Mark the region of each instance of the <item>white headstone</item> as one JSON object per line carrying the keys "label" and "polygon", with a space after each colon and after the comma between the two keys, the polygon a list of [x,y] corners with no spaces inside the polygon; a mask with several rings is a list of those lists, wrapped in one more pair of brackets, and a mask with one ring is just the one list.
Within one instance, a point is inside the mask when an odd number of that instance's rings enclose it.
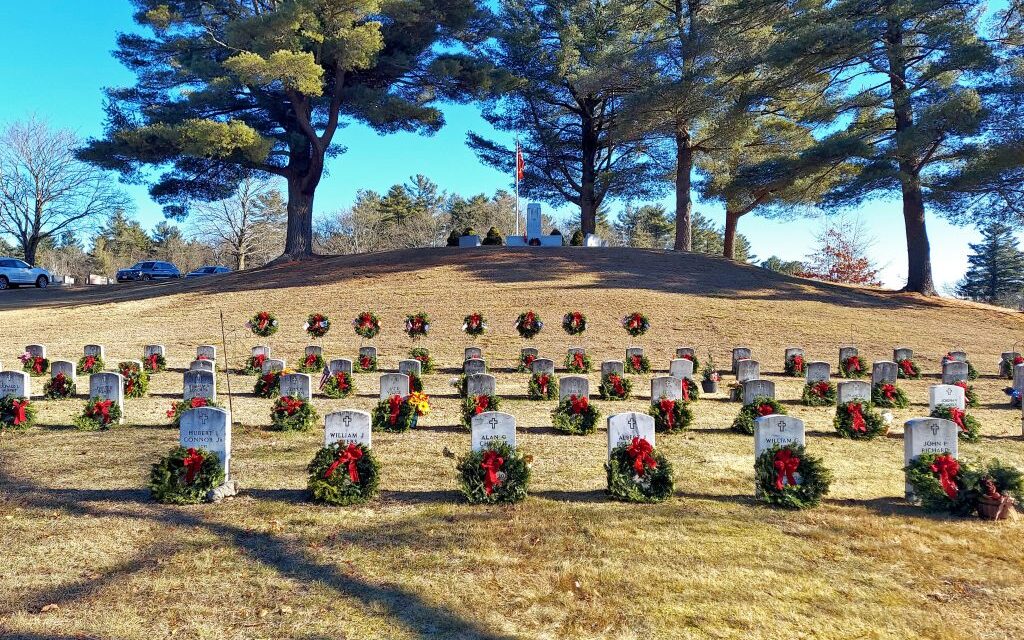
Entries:
{"label": "white headstone", "polygon": [[51,363],[51,378],[56,378],[59,374],[63,374],[66,379],[68,379],[73,383],[77,383],[77,375],[75,363],[63,360],[56,360]]}
{"label": "white headstone", "polygon": [[262,374],[265,375],[271,372],[278,372],[283,371],[286,367],[286,362],[282,359],[273,359],[269,358],[262,364]]}
{"label": "white headstone", "polygon": [[[958,458],[958,447],[959,429],[955,423],[950,420],[928,417],[926,418],[916,418],[906,421],[904,429],[904,466],[908,465],[922,454],[935,454],[950,453],[954,458]],[[912,487],[908,482],[905,487],[906,498],[911,501],[915,499]]]}
{"label": "white headstone", "polygon": [[358,354],[360,358],[365,357],[369,357],[376,360],[377,356],[377,351],[376,347],[372,346],[364,346],[359,348]]}
{"label": "white headstone", "polygon": [[312,400],[312,387],[313,383],[311,374],[303,373],[286,373],[281,376],[280,383],[280,395],[298,398],[308,401]]}
{"label": "white headstone", "polygon": [[31,382],[30,377],[26,372],[20,371],[2,371],[0,374],[0,398],[5,398],[9,396],[17,398],[31,398]]}
{"label": "white headstone", "polygon": [[805,350],[800,347],[790,347],[785,349],[784,356],[785,361],[787,361],[792,357],[798,355],[805,358]]}
{"label": "white headstone", "polygon": [[535,358],[535,359],[539,357],[539,349],[532,347],[526,347],[520,349],[521,358],[526,358],[524,357],[531,356]]}
{"label": "white headstone", "polygon": [[396,395],[403,397],[409,396],[410,390],[410,380],[407,375],[399,373],[387,373],[380,376],[380,392],[379,396],[382,401]]}
{"label": "white headstone", "polygon": [[330,413],[325,418],[325,446],[340,442],[344,447],[352,443],[361,444],[367,447],[371,447],[372,432],[371,425],[371,417],[369,413],[357,410],[344,410]]}
{"label": "white headstone", "polygon": [[202,371],[211,373],[215,372],[215,360],[198,359],[191,362],[189,369],[192,370]]}
{"label": "white headstone", "polygon": [[693,361],[682,358],[678,358],[670,361],[669,374],[673,377],[681,379],[685,379],[694,380],[694,370]]}
{"label": "white headstone", "polygon": [[959,381],[968,381],[969,373],[969,366],[966,361],[944,361],[942,367],[942,384],[949,385]]}
{"label": "white headstone", "polygon": [[538,358],[532,363],[531,367],[532,373],[538,375],[542,374],[553,375],[555,370],[554,363],[552,360],[544,358]]}
{"label": "white headstone", "polygon": [[230,479],[231,433],[231,421],[230,412],[224,408],[204,407],[184,411],[180,418],[179,440],[180,446],[188,448],[202,448],[217,454],[225,473],[226,479]]}
{"label": "white headstone", "polygon": [[929,412],[933,411],[938,407],[953,407],[962,410],[966,408],[965,390],[962,387],[954,385],[931,385],[929,388]]}
{"label": "white headstone", "polygon": [[913,360],[914,353],[913,349],[906,347],[898,347],[893,350],[893,361],[898,363],[904,360]]}
{"label": "white headstone", "polygon": [[968,358],[968,355],[965,351],[960,350],[956,351],[950,351],[947,355],[952,357],[953,360],[959,362],[967,362]]}
{"label": "white headstone", "polygon": [[850,357],[859,355],[858,347],[852,346],[844,346],[839,348],[839,360],[840,364],[844,363]]}
{"label": "white headstone", "polygon": [[677,401],[682,399],[682,392],[681,379],[671,376],[660,376],[651,379],[651,404],[656,405],[663,398]]}
{"label": "white headstone", "polygon": [[630,444],[634,438],[638,437],[648,441],[653,448],[655,444],[655,422],[653,417],[645,413],[631,412],[626,412],[613,415],[607,419],[608,445],[608,454],[609,458],[614,449],[623,444]]}
{"label": "white headstone", "polygon": [[123,423],[125,410],[124,399],[124,378],[119,373],[107,372],[100,373],[91,375],[89,381],[89,393],[90,399],[111,400],[121,408],[121,418],[118,423]]}
{"label": "white headstone", "polygon": [[307,356],[314,354],[319,357],[323,357],[323,348],[318,345],[309,345],[304,348],[304,355]]}
{"label": "white headstone", "polygon": [[601,362],[601,373],[602,377],[612,374],[618,374],[620,377],[624,375],[624,364],[622,361],[614,360]]}
{"label": "white headstone", "polygon": [[1024,363],[1019,365],[1015,365],[1013,369],[1013,377],[1012,388],[1024,391]]}
{"label": "white headstone", "polygon": [[165,357],[165,348],[163,345],[151,344],[144,346],[144,356],[147,360],[151,355],[156,354],[161,357]]}
{"label": "white headstone", "polygon": [[473,397],[481,395],[487,395],[492,396],[496,395],[496,380],[494,376],[484,373],[469,374],[466,378],[466,392],[468,397]]}
{"label": "white headstone", "polygon": [[414,375],[418,377],[421,375],[422,368],[422,364],[419,360],[413,359],[399,360],[398,367],[399,372],[412,376]]}
{"label": "white headstone", "polygon": [[899,366],[895,361],[875,361],[872,366],[872,385],[876,385],[884,383],[894,384],[897,382]]}
{"label": "white headstone", "polygon": [[749,380],[760,379],[760,371],[759,362],[751,359],[742,359],[736,362],[736,374],[737,382],[743,383]]}
{"label": "white headstone", "polygon": [[737,364],[740,360],[752,358],[752,349],[749,347],[736,347],[732,349],[731,371],[735,374],[737,370]]}
{"label": "white headstone", "polygon": [[262,356],[265,358],[269,358],[271,354],[271,347],[264,345],[259,345],[252,347],[251,352],[252,357]]}
{"label": "white headstone", "polygon": [[696,358],[696,353],[695,348],[691,347],[678,347],[676,350],[676,358],[687,358],[685,357]]}
{"label": "white headstone", "polygon": [[774,446],[784,447],[792,444],[805,445],[805,425],[803,420],[793,416],[777,414],[772,414],[754,419],[755,458],[759,457],[763,452]]}
{"label": "white headstone", "polygon": [[329,364],[329,370],[332,375],[341,372],[351,375],[353,366],[351,360],[347,359],[332,359]]}
{"label": "white headstone", "polygon": [[775,398],[775,385],[773,381],[759,379],[744,381],[742,388],[742,402],[745,404],[750,404],[759,396],[764,396],[773,399]]}
{"label": "white headstone", "polygon": [[559,401],[574,395],[578,397],[589,397],[589,382],[588,378],[581,376],[564,376],[559,379]]}
{"label": "white headstone", "polygon": [[216,402],[216,381],[214,373],[198,369],[186,371],[183,378],[183,400],[189,401],[196,397],[207,398]]}
{"label": "white headstone", "polygon": [[45,345],[35,344],[25,345],[25,352],[34,357],[39,357],[46,358],[46,349]]}
{"label": "white headstone", "polygon": [[483,357],[482,349],[479,347],[466,347],[464,350],[464,360],[478,359],[482,359]]}
{"label": "white headstone", "polygon": [[91,345],[85,345],[83,349],[83,356],[91,356],[96,357],[101,359],[105,359],[105,349],[103,345],[89,344]]}
{"label": "white headstone", "polygon": [[637,356],[643,357],[644,353],[644,349],[641,347],[630,347],[626,349],[626,361],[628,362],[632,357]]}
{"label": "white headstone", "polygon": [[870,384],[866,381],[855,380],[840,382],[837,386],[837,401],[840,406],[853,401],[859,401],[870,402],[872,389]]}
{"label": "white headstone", "polygon": [[805,364],[805,379],[806,383],[810,384],[823,381],[830,381],[830,365],[828,362],[814,361]]}
{"label": "white headstone", "polygon": [[476,358],[474,359],[468,359],[464,361],[464,374],[469,375],[486,373],[486,362],[481,358]]}
{"label": "white headstone", "polygon": [[516,422],[514,417],[507,413],[492,411],[487,411],[471,417],[471,434],[472,451],[477,452],[490,447],[493,442],[504,442],[514,448],[516,444]]}
{"label": "white headstone", "polygon": [[197,347],[196,356],[196,360],[203,360],[203,359],[215,361],[217,352],[215,346],[211,345],[201,345]]}

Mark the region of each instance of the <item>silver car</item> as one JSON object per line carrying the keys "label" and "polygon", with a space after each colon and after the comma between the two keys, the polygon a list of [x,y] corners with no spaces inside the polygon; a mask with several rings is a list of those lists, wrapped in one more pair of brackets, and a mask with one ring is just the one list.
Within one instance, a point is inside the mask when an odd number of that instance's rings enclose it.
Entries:
{"label": "silver car", "polygon": [[7,257],[0,257],[0,290],[11,288],[20,285],[33,285],[39,288],[45,288],[53,281],[53,277],[46,269],[31,266],[19,259]]}

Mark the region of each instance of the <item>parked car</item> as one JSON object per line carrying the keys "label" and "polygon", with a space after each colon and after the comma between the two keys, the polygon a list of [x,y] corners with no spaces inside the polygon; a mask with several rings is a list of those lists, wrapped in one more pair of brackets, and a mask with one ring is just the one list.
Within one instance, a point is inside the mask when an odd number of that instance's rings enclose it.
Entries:
{"label": "parked car", "polygon": [[23,285],[34,285],[39,288],[46,288],[53,280],[53,276],[44,268],[31,266],[19,259],[6,257],[0,257],[0,290]]}
{"label": "parked car", "polygon": [[118,282],[133,281],[146,281],[160,279],[182,278],[181,274],[177,267],[171,263],[158,261],[144,261],[136,264],[126,269],[122,269],[117,272],[116,278]]}
{"label": "parked car", "polygon": [[193,278],[214,275],[230,273],[231,269],[225,266],[203,266],[187,274],[186,278]]}

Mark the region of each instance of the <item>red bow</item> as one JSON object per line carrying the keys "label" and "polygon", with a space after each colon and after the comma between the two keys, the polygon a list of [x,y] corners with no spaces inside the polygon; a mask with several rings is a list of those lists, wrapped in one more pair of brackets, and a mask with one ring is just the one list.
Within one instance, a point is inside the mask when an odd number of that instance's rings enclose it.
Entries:
{"label": "red bow", "polygon": [[523,326],[528,328],[532,328],[535,322],[536,317],[534,311],[528,311],[525,316]]}
{"label": "red bow", "polygon": [[297,398],[287,396],[280,399],[280,409],[284,411],[289,416],[293,415],[303,407],[303,401]]}
{"label": "red bow", "polygon": [[773,414],[774,412],[772,405],[766,403],[758,406],[757,411],[759,416],[765,416]]}
{"label": "red bow", "polygon": [[134,379],[126,376],[125,381],[125,395],[129,395],[133,392],[135,384]]}
{"label": "red bow", "polygon": [[616,374],[610,374],[609,377],[609,381],[612,385],[614,390],[617,395],[621,396],[625,395],[625,391],[624,386],[622,382],[622,378]]}
{"label": "red bow", "polygon": [[574,328],[578,328],[582,323],[582,315],[578,312],[572,312],[571,324]]}
{"label": "red bow", "polygon": [[821,398],[825,398],[830,389],[829,382],[821,381],[812,386],[812,392],[817,396]]}
{"label": "red bow", "polygon": [[642,320],[638,314],[633,314],[630,318],[628,325],[630,329],[635,329],[642,325]]}
{"label": "red bow", "polygon": [[337,468],[343,464],[348,464],[349,477],[353,483],[359,483],[360,480],[357,469],[357,461],[363,457],[363,452],[359,445],[351,443],[344,449],[339,451],[337,459],[333,461],[324,474],[325,479],[330,478]]}
{"label": "red bow", "polygon": [[959,387],[963,389],[966,397],[968,390],[968,384],[966,381],[960,380],[962,381],[957,381],[953,383],[954,385]]}
{"label": "red bow", "polygon": [[690,402],[690,394],[688,380],[684,377],[681,382],[681,387],[682,397],[685,402]]}
{"label": "red bow", "polygon": [[186,473],[184,479],[186,484],[191,484],[200,470],[204,461],[204,457],[194,448],[188,448],[186,457],[183,460],[183,465]]}
{"label": "red bow", "polygon": [[37,374],[41,374],[43,370],[43,358],[38,356],[33,358],[33,363],[32,367],[34,372]]}
{"label": "red bow", "polygon": [[882,392],[886,399],[891,401],[895,398],[896,392],[896,386],[890,383],[887,383],[882,386]]}
{"label": "red bow", "polygon": [[910,377],[914,375],[913,364],[911,360],[907,359],[902,359],[904,360],[900,360],[899,365],[904,375]]}
{"label": "red bow", "polygon": [[316,363],[317,359],[317,355],[315,353],[311,353],[306,356],[304,363],[306,367],[309,367]]}
{"label": "red bow", "polygon": [[949,410],[950,418],[962,431],[966,432],[967,430],[965,423],[964,424],[965,411],[955,407],[950,407]]}
{"label": "red bow", "polygon": [[531,365],[536,359],[536,356],[532,354],[527,354],[523,359],[524,364],[527,366]]}
{"label": "red bow", "polygon": [[862,366],[860,361],[859,356],[852,356],[846,360],[846,365],[847,371],[856,371],[858,372],[862,370]]}
{"label": "red bow", "polygon": [[488,410],[490,403],[490,397],[487,395],[478,395],[475,400],[474,415],[478,415]]}
{"label": "red bow", "polygon": [[570,396],[570,407],[572,414],[577,415],[581,414],[588,410],[589,406],[589,399],[585,396],[578,396],[574,394]]}
{"label": "red bow", "polygon": [[548,389],[550,381],[550,376],[547,374],[542,374],[538,377],[537,382],[540,388],[542,395],[546,396],[548,393]]}
{"label": "red bow", "polygon": [[1024,356],[1016,356],[1014,359],[1014,365],[1024,364]]}
{"label": "red bow", "polygon": [[252,360],[254,368],[258,368],[262,369],[262,367],[265,362],[267,356],[262,353],[252,356]]}
{"label": "red bow", "polygon": [[111,418],[110,411],[113,404],[113,400],[98,400],[93,406],[91,413],[92,417],[100,416],[102,424],[108,424]]}
{"label": "red bow", "polygon": [[369,314],[365,314],[360,317],[360,327],[364,329],[371,328],[373,324],[371,316]]}
{"label": "red bow", "polygon": [[29,405],[29,401],[27,399],[23,401],[15,400],[12,401],[12,408],[15,413],[13,423],[16,426],[22,424],[27,421],[26,409]]}
{"label": "red bow", "polygon": [[789,449],[781,449],[775,454],[774,463],[774,467],[776,472],[775,483],[775,490],[782,491],[784,487],[784,481],[790,485],[796,485],[794,474],[799,467],[800,459]]}
{"label": "red bow", "polygon": [[867,427],[862,411],[860,403],[854,402],[850,402],[847,406],[847,410],[852,419],[852,429],[857,432],[866,433]]}
{"label": "red bow", "polygon": [[159,366],[158,363],[158,353],[151,353],[148,357],[148,363],[152,371],[157,371]]}
{"label": "red bow", "polygon": [[632,461],[634,470],[637,475],[643,475],[646,468],[653,469],[657,468],[657,461],[652,457],[653,447],[647,440],[638,437],[634,437],[631,443],[627,448],[627,453]]}
{"label": "red bow", "polygon": [[949,454],[943,454],[935,458],[930,468],[932,472],[938,474],[941,487],[950,499],[956,499],[959,489],[956,481],[956,477],[960,470],[958,461]]}
{"label": "red bow", "polygon": [[360,356],[360,367],[363,369],[370,369],[372,362],[370,356]]}
{"label": "red bow", "polygon": [[685,354],[680,357],[683,359],[685,359],[690,361],[694,361],[694,356],[691,354]]}
{"label": "red bow", "polygon": [[204,397],[195,397],[191,399],[191,408],[197,408],[209,406],[208,405],[207,399]]}
{"label": "red bow", "polygon": [[585,364],[583,354],[576,351],[573,356],[574,363],[575,367],[581,369],[585,368]]}
{"label": "red bow", "polygon": [[481,465],[485,472],[484,484],[486,495],[492,495],[494,486],[499,485],[497,474],[504,464],[503,458],[494,450],[489,450],[484,453]]}
{"label": "red bow", "polygon": [[349,389],[349,384],[345,372],[337,372],[335,376],[336,385],[340,391],[345,391]]}
{"label": "red bow", "polygon": [[631,362],[634,369],[638,371],[642,369],[642,356],[638,355],[631,355]]}
{"label": "red bow", "polygon": [[257,324],[258,328],[262,331],[266,329],[270,322],[269,318],[269,314],[266,312],[260,312],[257,317]]}
{"label": "red bow", "polygon": [[804,365],[804,357],[798,354],[793,356],[792,355],[792,360],[795,372],[802,372]]}
{"label": "red bow", "polygon": [[83,371],[91,371],[96,364],[96,360],[95,356],[89,355],[84,357],[83,366]]}
{"label": "red bow", "polygon": [[389,411],[390,409],[389,421],[391,425],[396,425],[399,417],[403,400],[402,397],[396,394],[391,396],[389,399]]}
{"label": "red bow", "polygon": [[660,400],[659,404],[659,408],[665,418],[667,430],[671,431],[674,427],[674,412],[676,404],[674,400],[666,398]]}

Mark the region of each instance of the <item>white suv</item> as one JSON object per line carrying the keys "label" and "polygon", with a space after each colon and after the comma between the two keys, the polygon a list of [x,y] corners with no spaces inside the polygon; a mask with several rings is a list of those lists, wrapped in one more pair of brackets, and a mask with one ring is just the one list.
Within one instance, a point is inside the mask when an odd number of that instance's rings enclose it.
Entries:
{"label": "white suv", "polygon": [[0,290],[6,289],[20,285],[33,285],[39,288],[45,288],[53,281],[53,277],[46,269],[31,266],[19,259],[4,257],[0,257]]}

